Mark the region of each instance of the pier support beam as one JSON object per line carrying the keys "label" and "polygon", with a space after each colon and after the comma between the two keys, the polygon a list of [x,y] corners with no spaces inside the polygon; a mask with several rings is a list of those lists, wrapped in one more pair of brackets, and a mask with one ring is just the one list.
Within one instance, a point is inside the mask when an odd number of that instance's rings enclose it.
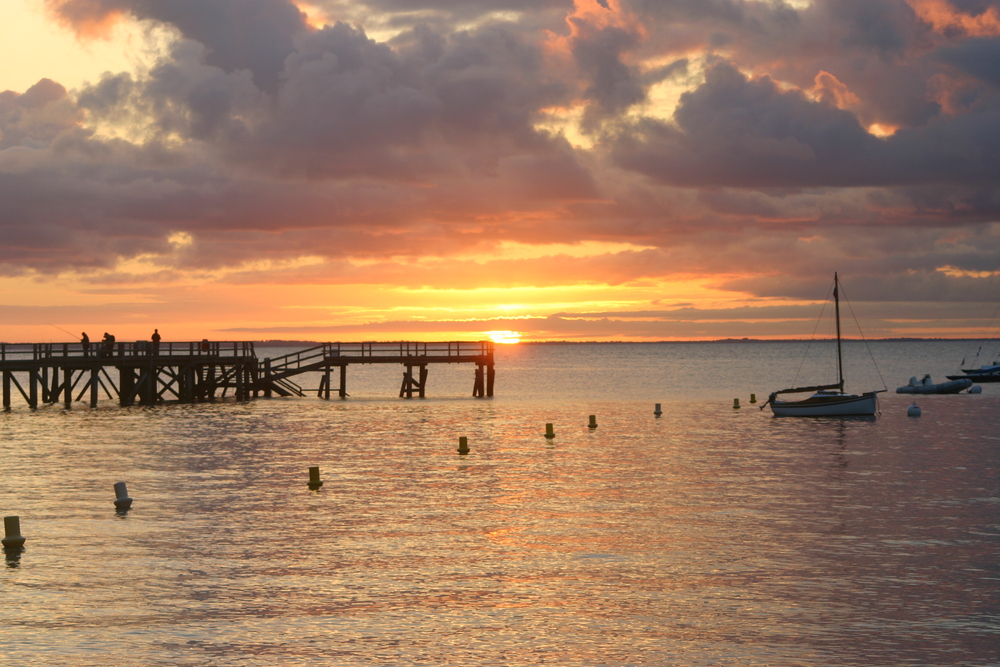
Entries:
{"label": "pier support beam", "polygon": [[475,373],[475,379],[473,393],[473,397],[481,398],[485,396],[485,380],[484,365],[481,363],[477,363],[477,367]]}
{"label": "pier support beam", "polygon": [[122,407],[127,407],[133,404],[135,396],[135,374],[132,368],[121,366],[119,369],[119,402]]}
{"label": "pier support beam", "polygon": [[425,386],[428,373],[426,365],[422,364],[418,366],[419,380],[414,377],[413,369],[413,365],[407,363],[406,370],[403,375],[403,380],[399,394],[401,398],[412,398],[415,390],[420,398],[425,398]]}
{"label": "pier support beam", "polygon": [[96,365],[91,368],[89,387],[90,389],[90,408],[96,408],[98,403],[100,378],[100,367]]}
{"label": "pier support beam", "polygon": [[73,397],[73,371],[68,367],[63,370],[64,380],[64,404],[66,409],[70,409],[72,407]]}

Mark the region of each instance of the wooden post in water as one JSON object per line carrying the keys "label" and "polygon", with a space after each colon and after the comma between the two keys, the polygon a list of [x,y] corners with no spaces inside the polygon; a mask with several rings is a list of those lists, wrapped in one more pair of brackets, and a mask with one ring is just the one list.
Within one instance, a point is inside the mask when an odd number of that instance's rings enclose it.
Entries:
{"label": "wooden post in water", "polygon": [[11,373],[5,370],[2,374],[2,398],[4,411],[9,411],[11,406],[11,398],[10,394],[11,390]]}
{"label": "wooden post in water", "polygon": [[486,394],[487,397],[493,397],[494,393],[495,370],[494,365],[491,363],[487,365],[487,371]]}
{"label": "wooden post in water", "polygon": [[182,395],[182,401],[192,403],[196,401],[196,380],[197,376],[196,369],[193,364],[187,364],[183,370],[183,377],[185,381],[184,388]]}
{"label": "wooden post in water", "polygon": [[[412,398],[412,365],[407,365],[403,374],[403,378],[399,394],[399,398]],[[401,350],[400,354],[402,354]]]}
{"label": "wooden post in water", "polygon": [[135,393],[135,375],[133,369],[122,366],[119,369],[119,402],[122,407],[127,407],[133,404]]}
{"label": "wooden post in water", "polygon": [[245,385],[245,369],[241,363],[234,368],[234,372],[236,376],[236,400],[245,400],[246,396]]}
{"label": "wooden post in water", "polygon": [[481,398],[485,396],[484,371],[484,365],[477,362],[477,367],[475,373],[475,378],[473,394],[474,397]]}
{"label": "wooden post in water", "polygon": [[143,374],[145,381],[143,396],[143,402],[148,405],[154,405],[157,401],[157,368],[151,364],[148,368],[143,370]]}
{"label": "wooden post in water", "polygon": [[90,393],[90,408],[97,408],[99,393],[98,395],[100,366],[96,365],[91,368],[89,385]]}
{"label": "wooden post in water", "polygon": [[38,405],[38,386],[39,376],[37,370],[31,370],[29,373],[29,407],[32,409],[37,409]]}
{"label": "wooden post in water", "polygon": [[217,387],[217,380],[216,367],[214,364],[207,367],[207,375],[205,383],[205,396],[206,400],[214,400]]}
{"label": "wooden post in water", "polygon": [[67,409],[71,408],[72,402],[72,398],[73,381],[72,383],[73,374],[72,369],[67,366],[64,370],[64,404]]}
{"label": "wooden post in water", "polygon": [[419,370],[420,377],[419,386],[419,398],[425,398],[425,389],[426,381],[428,374],[428,370],[426,365],[420,365]]}
{"label": "wooden post in water", "polygon": [[346,382],[347,363],[340,365],[340,378],[339,397],[342,399],[347,399]]}

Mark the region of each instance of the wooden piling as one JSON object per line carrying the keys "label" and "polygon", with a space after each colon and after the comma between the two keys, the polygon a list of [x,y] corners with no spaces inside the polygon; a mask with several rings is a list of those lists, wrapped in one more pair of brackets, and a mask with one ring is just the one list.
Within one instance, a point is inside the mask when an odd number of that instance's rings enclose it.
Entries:
{"label": "wooden piling", "polygon": [[28,404],[31,409],[37,409],[38,405],[38,396],[39,374],[37,370],[33,369],[29,371],[29,395]]}
{"label": "wooden piling", "polygon": [[89,384],[90,394],[90,408],[96,408],[98,404],[99,393],[98,392],[100,381],[100,366],[94,365],[90,372],[90,380]]}

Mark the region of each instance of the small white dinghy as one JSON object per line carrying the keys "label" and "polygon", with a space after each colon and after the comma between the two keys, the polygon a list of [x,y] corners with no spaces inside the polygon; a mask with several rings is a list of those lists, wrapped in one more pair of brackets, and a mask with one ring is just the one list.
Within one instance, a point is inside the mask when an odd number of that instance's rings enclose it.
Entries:
{"label": "small white dinghy", "polygon": [[907,385],[897,388],[896,393],[903,394],[956,394],[972,386],[973,382],[971,379],[963,378],[940,383],[934,383],[929,374],[925,374],[923,378],[919,380],[915,377],[911,377]]}

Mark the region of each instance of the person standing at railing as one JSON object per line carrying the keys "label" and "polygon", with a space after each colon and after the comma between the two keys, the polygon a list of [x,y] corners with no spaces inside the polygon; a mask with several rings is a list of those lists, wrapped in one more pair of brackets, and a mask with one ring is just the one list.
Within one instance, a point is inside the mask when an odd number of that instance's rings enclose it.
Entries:
{"label": "person standing at railing", "polygon": [[152,344],[151,353],[154,356],[158,356],[161,337],[159,333],[158,334],[158,329],[154,329],[154,331],[151,337]]}
{"label": "person standing at railing", "polygon": [[85,357],[89,356],[90,346],[90,341],[89,337],[86,332],[82,332],[81,338],[81,342],[83,353]]}
{"label": "person standing at railing", "polygon": [[106,332],[105,332],[102,340],[103,342],[103,347],[101,352],[102,356],[113,356],[115,340],[115,336]]}

